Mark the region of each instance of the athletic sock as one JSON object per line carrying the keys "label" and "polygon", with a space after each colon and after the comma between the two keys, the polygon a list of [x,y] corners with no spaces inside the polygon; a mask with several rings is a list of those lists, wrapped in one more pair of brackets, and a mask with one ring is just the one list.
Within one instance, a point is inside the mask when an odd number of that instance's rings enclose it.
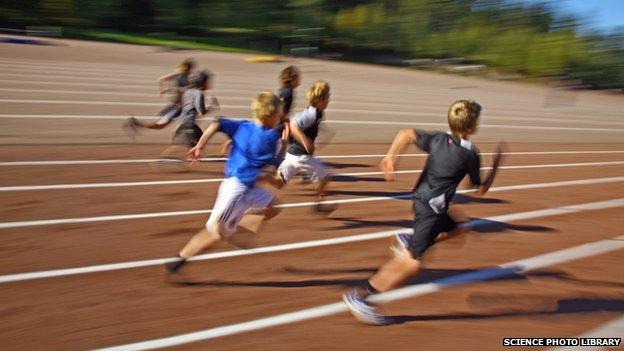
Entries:
{"label": "athletic sock", "polygon": [[167,263],[166,266],[168,270],[170,273],[174,273],[178,270],[185,264],[187,260],[186,259],[181,257],[178,254],[178,258],[176,261]]}
{"label": "athletic sock", "polygon": [[369,281],[366,281],[365,285],[362,288],[366,295],[365,297],[367,297],[370,295],[376,294],[380,292],[372,286]]}

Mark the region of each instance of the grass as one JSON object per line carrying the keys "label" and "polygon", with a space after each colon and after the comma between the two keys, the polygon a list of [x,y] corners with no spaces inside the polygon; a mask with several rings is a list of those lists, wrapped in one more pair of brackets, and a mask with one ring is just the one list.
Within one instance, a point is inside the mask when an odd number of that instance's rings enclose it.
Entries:
{"label": "grass", "polygon": [[67,29],[63,29],[63,35],[69,37],[84,39],[108,41],[151,46],[159,46],[179,50],[195,50],[214,51],[238,53],[259,54],[267,54],[272,52],[258,50],[254,50],[243,47],[244,43],[228,42],[216,39],[212,42],[208,39],[171,36],[165,34],[157,35],[146,35],[89,30]]}

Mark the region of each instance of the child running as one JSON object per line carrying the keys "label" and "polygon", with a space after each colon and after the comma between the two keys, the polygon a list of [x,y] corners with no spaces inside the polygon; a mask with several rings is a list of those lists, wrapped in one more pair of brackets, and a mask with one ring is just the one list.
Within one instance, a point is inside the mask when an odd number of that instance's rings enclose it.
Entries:
{"label": "child running", "polygon": [[213,111],[219,109],[219,102],[213,95],[209,106],[205,106],[205,99],[204,92],[211,88],[211,74],[205,70],[197,74],[194,78],[188,89],[182,94],[182,108],[179,119],[179,125],[173,133],[172,140],[173,144],[182,144],[188,147],[194,147],[202,136],[202,130],[196,123],[196,119],[199,115],[203,115]]}
{"label": "child running", "polygon": [[270,192],[255,185],[264,182],[276,188],[281,188],[284,183],[274,174],[263,172],[264,166],[277,163],[276,152],[280,135],[275,129],[282,116],[282,101],[271,92],[261,92],[252,103],[253,121],[219,119],[211,124],[195,146],[186,154],[196,161],[200,156],[202,149],[215,133],[222,132],[228,135],[233,142],[225,170],[225,178],[220,186],[214,207],[204,229],[195,234],[179,253],[179,259],[164,266],[169,273],[175,273],[186,263],[187,259],[210,247],[223,239],[229,238],[237,229],[244,215],[250,210],[254,210],[247,228],[256,233],[264,222],[276,216],[281,210],[275,207],[278,202]]}
{"label": "child running", "polygon": [[[330,87],[327,82],[320,80],[312,85],[306,93],[306,98],[310,105],[305,110],[294,116],[290,123],[290,131],[291,141],[287,150],[284,160],[279,167],[278,173],[285,184],[298,174],[303,173],[308,174],[312,180],[318,182],[317,195],[317,199],[319,202],[324,200],[331,177],[324,165],[318,158],[314,157],[315,143],[319,131],[319,127],[324,115],[324,111],[328,106],[330,99]],[[315,207],[315,211],[329,213],[333,212],[336,208],[336,204],[326,204],[318,203]]]}
{"label": "child running", "polygon": [[[283,101],[283,117],[278,125],[277,129],[281,134],[283,140],[287,142],[289,138],[289,121],[288,116],[289,116],[294,98],[294,89],[300,85],[301,77],[299,69],[294,66],[288,66],[281,71],[279,76],[280,88],[276,91],[276,95]],[[220,147],[219,155],[223,157],[226,156],[231,145],[231,140],[227,140]]]}
{"label": "child running", "polygon": [[178,66],[175,73],[170,74],[163,76],[158,79],[159,89],[161,95],[166,94],[170,94],[170,103],[157,114],[162,117],[156,122],[141,121],[131,116],[123,126],[131,132],[133,137],[136,132],[137,127],[152,129],[160,129],[164,128],[172,122],[175,118],[179,116],[182,110],[182,97],[186,89],[190,83],[190,75],[196,64],[192,59],[184,59]]}
{"label": "child running", "polygon": [[429,154],[424,170],[414,188],[413,205],[415,216],[413,235],[405,234],[396,234],[395,256],[382,266],[367,282],[364,286],[347,291],[343,296],[343,300],[357,319],[366,324],[381,325],[393,322],[379,313],[376,307],[366,299],[370,295],[391,290],[401,286],[410,278],[415,276],[422,268],[422,259],[427,249],[435,243],[440,233],[447,233],[446,239],[469,231],[470,227],[467,223],[457,224],[448,212],[449,202],[455,193],[457,186],[467,174],[472,184],[478,188],[477,194],[483,195],[488,191],[493,182],[502,158],[502,144],[499,144],[490,173],[483,182],[480,176],[480,156],[468,138],[477,131],[481,107],[478,103],[468,100],[460,100],[453,103],[448,112],[449,133],[439,132],[429,133],[419,130],[405,129],[400,131],[394,140],[391,147],[380,166],[386,180],[394,180],[397,157],[411,143]]}

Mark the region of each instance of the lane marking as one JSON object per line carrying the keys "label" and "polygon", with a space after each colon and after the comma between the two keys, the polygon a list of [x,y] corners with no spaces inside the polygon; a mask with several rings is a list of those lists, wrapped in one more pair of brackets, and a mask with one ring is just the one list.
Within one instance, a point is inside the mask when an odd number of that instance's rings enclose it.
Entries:
{"label": "lane marking", "polygon": [[[12,161],[0,162],[0,166],[37,166],[60,165],[86,165],[109,164],[144,163],[151,163],[155,162],[172,161],[167,159],[105,159],[103,160],[51,160],[29,161]],[[523,152],[507,152],[502,154],[507,156],[530,155],[542,155],[547,156],[556,155],[611,154],[623,154],[624,150],[597,150],[595,151],[581,150],[575,151],[541,151],[535,152],[531,151]],[[383,158],[387,154],[360,154],[358,155],[316,155],[316,157],[324,159],[359,158]],[[425,157],[429,154],[423,153],[398,154],[398,157]],[[228,158],[218,157],[213,157],[209,158],[202,158],[199,160],[208,162],[215,161],[224,161]],[[481,152],[480,156],[492,156],[496,153],[488,152]]]}
{"label": "lane marking", "polygon": [[[0,88],[0,91],[31,93],[48,93],[88,95],[107,95],[136,96],[154,98],[160,98],[159,93],[144,93],[117,91],[99,91],[77,90],[51,89],[33,89],[11,88]],[[504,117],[498,116],[487,116],[487,120],[522,121],[560,123],[580,123],[596,125],[624,125],[624,122],[591,120],[587,118],[582,119],[564,118],[535,117],[517,116]],[[333,99],[332,108],[335,104],[348,105],[390,106],[408,109],[413,105],[406,103],[384,102],[363,102],[351,99]],[[220,96],[219,98],[224,101],[227,100],[250,101],[252,96]],[[436,111],[426,112],[416,111],[411,111],[409,115],[430,117],[440,114]],[[489,108],[490,111],[496,111],[496,108]],[[298,102],[302,104],[306,104],[303,100]],[[389,111],[386,114],[395,112]],[[509,112],[509,108],[504,111]]]}
{"label": "lane marking", "polygon": [[[104,83],[82,82],[61,82],[57,81],[15,80],[0,79],[0,83],[5,83],[13,85],[18,84],[50,85],[75,86],[84,86],[109,87],[119,89],[145,89],[153,92],[157,87],[157,83],[148,85],[136,84],[110,84]],[[215,89],[211,89],[211,92],[233,92],[237,93],[244,92],[256,93],[260,90],[255,89],[235,88],[217,88]],[[253,96],[254,95],[250,95],[250,101]]]}
{"label": "lane marking", "polygon": [[[580,131],[600,131],[604,132],[608,131],[615,132],[624,132],[624,129],[612,128],[594,128],[572,127],[533,126],[523,125],[480,124],[478,128],[510,129],[544,130],[557,130]],[[346,124],[350,124],[387,125],[418,126],[427,126],[448,128],[448,123],[433,123],[401,121],[362,121],[340,120],[326,120],[325,123]],[[378,114],[372,111],[367,112],[363,110],[342,110],[342,112],[346,112],[369,113]],[[327,110],[340,112],[340,109],[332,109],[328,108]],[[403,114],[398,112],[394,113],[386,113],[385,114]],[[380,114],[384,114],[382,110],[379,114]],[[407,115],[411,114],[405,113]]]}
{"label": "lane marking", "polygon": [[[127,102],[85,101],[63,100],[28,100],[0,99],[0,102],[11,103],[71,104],[86,105],[139,106],[163,106],[163,103]],[[580,127],[565,127],[522,125],[498,124],[480,124],[479,128],[508,129],[545,130],[580,131],[613,132],[614,133],[624,132],[623,128],[602,128]],[[398,126],[422,126],[448,128],[448,123],[428,122],[396,121],[377,121],[365,120],[361,121],[349,120],[330,120],[323,121],[324,123],[341,124],[373,125]],[[335,108],[328,108],[327,112],[338,112],[364,114],[385,115],[397,115],[414,116],[418,114],[411,112],[389,111],[383,111]],[[24,115],[21,117],[16,117],[19,115],[0,115],[3,118],[36,118],[49,119],[72,118],[97,119],[125,119],[127,116],[110,117],[106,116],[94,116],[94,118],[80,117],[76,117],[68,115],[58,115],[55,117],[33,117],[33,115]],[[247,111],[249,106],[243,105],[221,105],[222,108],[238,109]]]}
{"label": "lane marking", "polygon": [[[624,241],[620,241],[624,236],[615,238],[593,242],[535,256],[525,259],[515,261],[489,268],[435,280],[429,283],[420,284],[401,288],[371,297],[372,301],[382,304],[416,297],[441,291],[452,287],[517,275],[526,272],[618,250],[624,249]],[[344,303],[338,302],[297,311],[275,315],[245,322],[157,339],[98,349],[100,351],[120,351],[147,350],[180,345],[223,337],[277,326],[290,324],[347,312],[348,309]]]}
{"label": "lane marking", "polygon": [[[390,237],[399,232],[404,232],[406,228],[390,230],[356,235],[276,245],[242,250],[235,250],[204,254],[193,257],[190,261],[201,261],[286,251],[372,240]],[[5,283],[73,275],[137,268],[160,265],[175,260],[175,258],[161,258],[154,259],[106,264],[81,267],[12,274],[0,276],[0,283]],[[598,210],[624,206],[624,198],[595,202],[545,209],[489,217],[484,219],[472,221],[473,225],[477,227],[492,221],[505,222],[540,218],[550,216],[575,213],[590,210]]]}
{"label": "lane marking", "polygon": [[[9,229],[27,227],[66,224],[114,221],[125,220],[154,218],[191,215],[204,214],[209,214],[212,210],[209,209],[205,210],[191,210],[147,213],[85,217],[22,221],[4,222],[0,222],[0,229]],[[624,181],[624,176],[616,177],[565,181],[545,183],[539,183],[504,186],[490,188],[489,192],[519,190],[558,187],[581,185],[590,185],[620,182]],[[356,203],[411,198],[412,192],[391,196],[365,197],[321,201],[321,203],[330,204],[339,204]],[[282,208],[292,208],[312,206],[316,205],[320,202],[306,202],[282,204],[277,207]],[[468,193],[473,192],[473,190],[461,190],[456,193]]]}
{"label": "lane marking", "polygon": [[[101,188],[124,187],[150,186],[169,185],[180,185],[221,182],[224,178],[210,178],[206,179],[171,180],[165,181],[146,181],[124,182],[90,183],[59,184],[37,185],[13,186],[8,186],[0,187],[0,192],[29,191],[72,189],[86,189]],[[579,167],[590,167],[616,165],[623,165],[624,161],[607,161],[603,162],[574,163],[556,164],[545,164],[529,165],[507,166],[499,166],[500,169],[514,170],[529,169],[556,168]],[[337,177],[346,176],[357,176],[382,175],[381,171],[374,171],[370,172],[338,173],[333,175]],[[391,172],[397,174],[407,174],[422,173],[422,169],[417,170],[404,170]],[[481,170],[486,170],[491,169],[491,167],[482,167]],[[176,162],[174,161],[164,161],[167,162]]]}

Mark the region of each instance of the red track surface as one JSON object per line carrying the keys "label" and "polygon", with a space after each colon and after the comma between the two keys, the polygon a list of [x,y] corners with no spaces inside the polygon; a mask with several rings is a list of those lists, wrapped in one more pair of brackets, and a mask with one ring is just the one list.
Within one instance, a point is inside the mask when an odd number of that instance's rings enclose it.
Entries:
{"label": "red track surface", "polygon": [[[81,350],[132,343],[233,324],[339,301],[342,290],[367,278],[389,256],[387,239],[190,263],[187,277],[197,283],[193,286],[168,286],[160,266],[0,283],[0,348],[8,350]],[[253,92],[276,87],[275,77],[284,64],[253,64],[243,61],[244,55],[191,52],[158,52],[146,47],[66,41],[63,46],[32,46],[1,44],[0,65],[0,161],[75,160],[156,158],[166,146],[168,132],[145,132],[133,143],[120,130],[121,119],[88,119],[24,118],[28,115],[153,115],[162,101],[155,93],[155,79],[184,57],[191,56],[216,74],[215,94],[220,98],[224,115],[246,116]],[[182,345],[178,349],[205,350],[319,350],[342,349],[375,350],[498,350],[503,337],[567,337],[582,334],[622,315],[624,309],[623,251],[612,251],[508,279],[476,283],[385,305],[387,314],[403,316],[404,323],[378,329],[358,324],[348,313]],[[303,87],[322,77],[334,88],[327,120],[445,123],[445,109],[456,98],[472,97],[484,105],[483,125],[475,140],[482,152],[491,152],[498,140],[508,140],[510,152],[597,151],[591,154],[510,155],[504,162],[508,166],[624,161],[624,153],[599,153],[624,150],[624,99],[590,92],[559,93],[556,107],[543,107],[549,93],[544,87],[343,63],[300,60],[304,80],[296,96],[303,97]],[[0,230],[0,275],[172,257],[203,224],[207,214],[22,227]],[[464,243],[439,243],[427,258],[427,271],[413,283],[417,284],[624,234],[622,207],[497,224],[469,235]],[[197,184],[0,192],[1,223],[9,222],[211,209],[219,182]],[[408,200],[383,200],[342,204],[328,219],[311,214],[309,207],[288,208],[267,226],[255,244],[259,247],[368,233],[410,225],[411,214]],[[189,172],[159,173],[149,163],[96,165],[0,166],[0,186],[129,182],[221,178],[223,162],[206,162]],[[621,182],[493,192],[481,202],[468,201],[455,205],[469,216],[477,218],[623,198],[624,187]],[[400,125],[343,124],[328,124],[337,135],[318,152],[322,155],[384,154]],[[612,165],[502,170],[495,186],[542,183],[624,176],[624,164]],[[384,183],[379,175],[343,177],[332,185],[334,200],[390,195],[408,191],[418,175],[408,173],[394,183]],[[325,159],[334,173],[375,172],[379,157]],[[312,187],[295,184],[277,193],[284,203],[312,202]],[[424,157],[403,158],[401,170],[422,169]],[[113,102],[151,103],[155,106],[117,105]],[[22,100],[81,102],[72,103],[26,102]],[[235,250],[234,246],[224,245],[212,251]],[[489,166],[490,156],[484,156],[484,166]],[[294,110],[304,107],[300,100]]]}

